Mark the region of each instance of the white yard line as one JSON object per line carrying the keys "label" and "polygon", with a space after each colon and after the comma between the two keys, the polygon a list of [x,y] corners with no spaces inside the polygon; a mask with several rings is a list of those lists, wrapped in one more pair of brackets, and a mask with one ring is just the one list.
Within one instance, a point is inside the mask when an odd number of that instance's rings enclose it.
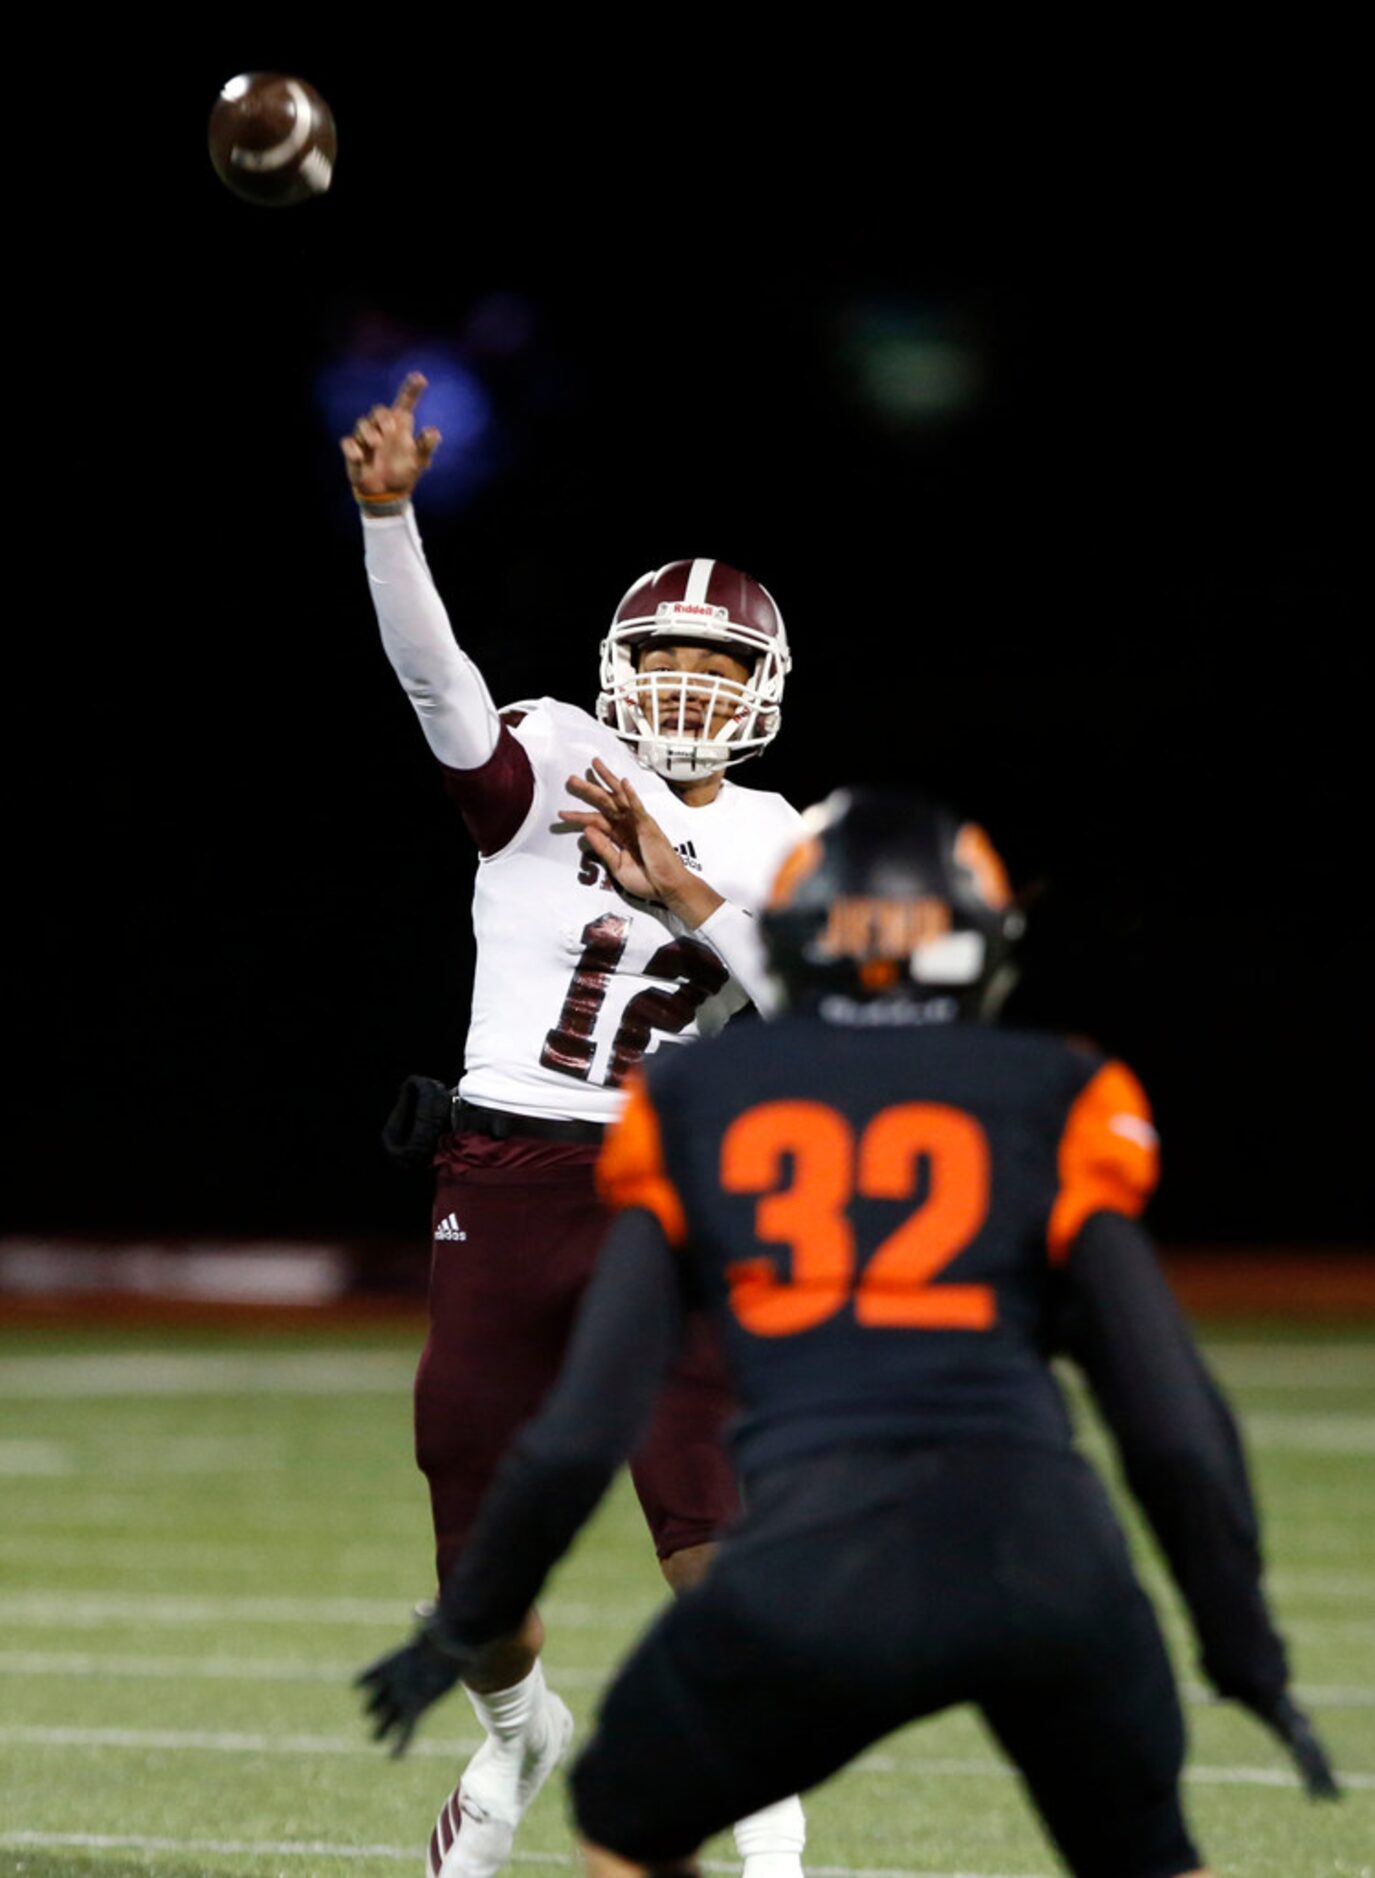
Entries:
{"label": "white yard line", "polygon": [[1266,1573],[1266,1581],[1270,1589],[1281,1598],[1369,1602],[1375,1599],[1375,1575],[1369,1572],[1343,1572],[1317,1567],[1289,1567],[1278,1567]]}
{"label": "white yard line", "polygon": [[[1010,1763],[975,1757],[922,1757],[918,1755],[897,1756],[877,1752],[864,1754],[849,1764],[851,1771],[913,1778],[928,1775],[946,1778],[1019,1778]],[[1185,1782],[1214,1785],[1234,1785],[1294,1789],[1300,1785],[1298,1774],[1287,1769],[1252,1767],[1215,1767],[1189,1764],[1184,1771]],[[1375,1773],[1351,1773],[1338,1768],[1338,1780],[1351,1791],[1375,1791]]]}
{"label": "white yard line", "polygon": [[[0,1650],[0,1677],[71,1677],[86,1680],[126,1680],[223,1681],[253,1683],[295,1683],[345,1688],[351,1685],[361,1666],[359,1662],[318,1663],[303,1659],[169,1656]],[[601,1669],[547,1668],[549,1679],[561,1689],[602,1689],[608,1682],[614,1666]],[[1375,1707],[1374,1690],[1369,1699]]]}
{"label": "white yard line", "polygon": [[[290,1544],[296,1535],[291,1531],[198,1538],[183,1533],[149,1537],[106,1536],[97,1542],[88,1534],[58,1537],[40,1530],[0,1533],[0,1559],[37,1568],[32,1575],[42,1577],[42,1568],[88,1566],[97,1550],[102,1573],[107,1582],[119,1572],[157,1571],[161,1565],[173,1566],[183,1581],[197,1569],[226,1576],[228,1566],[236,1563],[248,1579],[269,1580],[272,1572],[262,1567],[265,1547]],[[1282,1600],[1368,1604],[1375,1601],[1375,1573],[1317,1565],[1280,1565],[1266,1574],[1270,1590]],[[337,1538],[354,1578],[371,1573],[379,1583],[394,1579],[398,1553],[395,1541],[386,1537],[366,1538],[355,1531]],[[1158,1592],[1168,1581],[1151,1561],[1146,1567],[1152,1590]],[[424,1547],[415,1509],[407,1509],[407,1520],[415,1527],[417,1555]]]}
{"label": "white yard line", "polygon": [[[1296,1615],[1283,1613],[1281,1626],[1287,1638],[1298,1640],[1331,1641],[1344,1639],[1353,1645],[1375,1642],[1375,1621],[1334,1616]],[[1187,1631],[1180,1629],[1180,1637],[1187,1637]]]}
{"label": "white yard line", "polygon": [[401,1600],[325,1597],[317,1601],[307,1597],[195,1596],[177,1593],[75,1593],[70,1596],[44,1591],[0,1592],[0,1622],[41,1625],[66,1621],[78,1625],[122,1622],[163,1627],[226,1623],[300,1624],[358,1626],[406,1623],[406,1612]]}
{"label": "white yard line", "polygon": [[420,1347],[415,1352],[367,1351],[228,1352],[176,1353],[163,1350],[75,1356],[10,1356],[0,1359],[0,1398],[19,1400],[70,1400],[112,1397],[326,1395],[395,1394],[400,1400],[409,1397]]}
{"label": "white yard line", "polygon": [[[191,1752],[345,1757],[378,1756],[379,1748],[360,1736],[288,1735],[242,1731],[151,1730],[48,1726],[0,1726],[0,1743],[14,1747],[111,1749],[123,1751]],[[924,1757],[916,1753],[900,1757],[878,1752],[863,1755],[851,1764],[853,1771],[915,1778],[925,1776],[1015,1779],[1017,1774],[1008,1762],[982,1757]],[[1263,1767],[1215,1767],[1195,1765],[1186,1769],[1185,1780],[1203,1784],[1293,1788],[1299,1784],[1297,1775],[1286,1769]],[[422,1758],[450,1759],[472,1752],[478,1740],[416,1741],[409,1751]],[[1375,1773],[1339,1771],[1339,1779],[1352,1791],[1375,1791]]]}
{"label": "white yard line", "polygon": [[[357,1662],[325,1662],[287,1658],[199,1657],[186,1655],[0,1650],[0,1677],[65,1677],[112,1680],[238,1681],[252,1684],[281,1682],[346,1687],[360,1668]],[[1295,1687],[1296,1697],[1313,1710],[1375,1708],[1375,1686],[1300,1684]],[[560,1666],[545,1659],[549,1683],[563,1689],[601,1689],[613,1674],[613,1666],[597,1669]],[[1183,1684],[1182,1693],[1191,1705],[1208,1708],[1226,1707],[1205,1685]]]}
{"label": "white yard line", "polygon": [[[0,1726],[0,1743],[16,1747],[203,1753],[233,1755],[274,1754],[339,1758],[366,1755],[377,1757],[383,1752],[365,1736],[361,1719],[358,1737],[304,1734],[276,1734],[261,1732],[79,1727],[73,1726]],[[421,1758],[453,1760],[472,1753],[481,1744],[482,1736],[464,1739],[416,1740],[407,1751]]]}
{"label": "white yard line", "polygon": [[[160,1629],[219,1625],[302,1625],[314,1630],[333,1627],[404,1629],[410,1615],[401,1599],[259,1597],[150,1592],[62,1593],[22,1591],[0,1593],[0,1627],[67,1630],[125,1624]],[[639,1632],[662,1607],[657,1601],[618,1607],[554,1599],[541,1607],[552,1628]],[[1295,1638],[1363,1644],[1375,1640],[1375,1619],[1306,1614],[1285,1617],[1285,1632]],[[1183,1627],[1170,1622],[1166,1627],[1183,1637]]]}
{"label": "white yard line", "polygon": [[1375,1455],[1375,1416],[1337,1413],[1299,1416],[1273,1410],[1242,1412],[1240,1418],[1247,1445],[1252,1451],[1301,1453]]}
{"label": "white yard line", "polygon": [[258,1659],[76,1653],[0,1650],[0,1675],[19,1677],[77,1677],[85,1679],[220,1680],[254,1683],[266,1682],[317,1683],[340,1686],[349,1683],[361,1665],[321,1664],[284,1658]]}
{"label": "white yard line", "polygon": [[[402,1631],[411,1617],[404,1600],[396,1598],[205,1596],[155,1592],[75,1593],[0,1592],[0,1623],[33,1627],[96,1627],[116,1622],[171,1629],[219,1623],[357,1627],[381,1626]],[[620,1629],[647,1623],[660,1607],[658,1603],[629,1603],[620,1608],[553,1599],[541,1606],[550,1622],[571,1629]]]}
{"label": "white yard line", "polygon": [[[1293,1453],[1366,1456],[1375,1452],[1375,1418],[1365,1411],[1333,1411],[1321,1414],[1297,1414],[1283,1409],[1248,1410],[1238,1405],[1238,1418],[1248,1450],[1258,1453]],[[1112,1445],[1086,1413],[1076,1418],[1075,1441],[1080,1451],[1102,1471],[1115,1472],[1116,1463]]]}
{"label": "white yard line", "polygon": [[[0,1534],[0,1561],[12,1561],[40,1580],[53,1567],[89,1568],[98,1561],[100,1578],[108,1583],[119,1574],[156,1574],[162,1567],[185,1583],[193,1572],[215,1573],[222,1579],[236,1575],[250,1582],[272,1582],[274,1575],[266,1554],[290,1555],[298,1541],[298,1534],[243,1533],[223,1538],[162,1537],[148,1538],[105,1537],[96,1542],[89,1536],[56,1538],[46,1533]],[[335,1536],[335,1554],[347,1553],[346,1566],[354,1580],[371,1576],[382,1585],[397,1579],[398,1544],[391,1538],[361,1539],[356,1534]],[[428,1536],[414,1533],[416,1556],[429,1553]],[[415,1582],[423,1585],[426,1574],[418,1564]]]}
{"label": "white yard line", "polygon": [[[1294,1697],[1306,1706],[1317,1709],[1355,1709],[1375,1707],[1375,1685],[1328,1685],[1299,1683],[1293,1686]],[[1223,1708],[1231,1706],[1221,1701],[1207,1686],[1190,1683],[1183,1685],[1182,1692],[1189,1703],[1202,1707]]]}
{"label": "white yard line", "polygon": [[[107,1527],[136,1528],[146,1533],[174,1536],[186,1531],[187,1511],[174,1497],[168,1503],[150,1505],[140,1480],[110,1491],[110,1470],[97,1460],[88,1466],[79,1495],[44,1496],[42,1505],[36,1497],[22,1508],[6,1506],[7,1518],[37,1536],[52,1527],[77,1536],[86,1544],[106,1544]],[[265,1504],[255,1494],[251,1508],[252,1527],[271,1538],[307,1535],[336,1540],[353,1538],[359,1526],[356,1506],[340,1499],[340,1494],[293,1479],[290,1503]],[[404,1531],[408,1522],[428,1541],[429,1525],[423,1482],[417,1472],[415,1490],[410,1496],[368,1501],[369,1520],[382,1530],[391,1526]],[[223,1520],[226,1512],[221,1506],[214,1517]],[[99,1479],[100,1488],[88,1483]]]}
{"label": "white yard line", "polygon": [[46,1478],[69,1477],[78,1471],[76,1461],[69,1443],[40,1438],[0,1438],[0,1478]]}
{"label": "white yard line", "polygon": [[[179,1352],[156,1349],[84,1354],[0,1357],[0,1398],[36,1400],[166,1396],[408,1394],[419,1350],[414,1351],[365,1349]],[[1209,1357],[1227,1387],[1301,1391],[1375,1388],[1375,1343],[1325,1344],[1316,1342],[1280,1345],[1219,1343],[1208,1348]]]}
{"label": "white yard line", "polygon": [[[343,1860],[381,1859],[414,1861],[421,1855],[414,1846],[336,1844],[306,1841],[239,1841],[120,1835],[13,1831],[0,1833],[0,1845],[17,1849],[79,1849],[212,1854],[234,1856],[337,1858]],[[1015,1874],[952,1872],[919,1872],[898,1868],[856,1868],[808,1863],[810,1878],[1045,1878],[1044,1874]],[[516,1851],[510,1855],[515,1863],[568,1867],[570,1852],[566,1850],[550,1853]],[[738,1873],[739,1861],[703,1860],[707,1872]]]}
{"label": "white yard line", "polygon": [[0,1474],[15,1477],[56,1477],[107,1482],[114,1480],[140,1481],[148,1476],[176,1478],[206,1476],[222,1479],[231,1476],[259,1478],[269,1472],[283,1473],[293,1464],[287,1443],[282,1436],[142,1435],[133,1447],[110,1437],[98,1428],[85,1429],[80,1440],[49,1441],[46,1464],[39,1465],[33,1455],[7,1456],[0,1444]]}
{"label": "white yard line", "polygon": [[1205,1353],[1226,1386],[1305,1390],[1375,1388],[1375,1344],[1368,1341],[1323,1343],[1209,1343],[1205,1338]]}

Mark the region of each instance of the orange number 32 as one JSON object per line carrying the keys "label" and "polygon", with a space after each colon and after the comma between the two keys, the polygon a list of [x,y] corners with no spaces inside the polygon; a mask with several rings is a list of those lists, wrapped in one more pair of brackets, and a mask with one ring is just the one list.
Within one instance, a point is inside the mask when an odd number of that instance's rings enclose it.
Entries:
{"label": "orange number 32", "polygon": [[[754,1228],[760,1244],[786,1246],[791,1252],[790,1276],[782,1276],[776,1259],[766,1256],[735,1262],[727,1270],[733,1311],[745,1329],[762,1336],[787,1336],[824,1323],[853,1299],[856,1322],[867,1327],[987,1330],[996,1322],[996,1295],[989,1285],[936,1283],[939,1274],[975,1237],[988,1215],[991,1157],[985,1132],[971,1115],[947,1105],[924,1103],[901,1104],[878,1112],[858,1140],[845,1116],[822,1102],[779,1100],[748,1110],[731,1125],[721,1147],[721,1179],[727,1193],[759,1195]],[[899,1199],[913,1197],[923,1160],[929,1169],[929,1185],[920,1205],[875,1251],[856,1282],[856,1242],[848,1209],[852,1198]],[[780,1187],[785,1157],[793,1163],[791,1184]]]}

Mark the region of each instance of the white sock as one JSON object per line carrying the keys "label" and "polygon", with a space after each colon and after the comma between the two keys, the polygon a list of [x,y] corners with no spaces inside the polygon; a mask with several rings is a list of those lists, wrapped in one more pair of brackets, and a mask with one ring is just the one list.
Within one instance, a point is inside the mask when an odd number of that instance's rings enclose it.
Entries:
{"label": "white sock", "polygon": [[800,1856],[806,1841],[805,1815],[798,1796],[791,1796],[763,1809],[736,1824],[734,1834],[737,1851],[746,1862],[745,1868],[748,1878],[789,1878],[800,1871]]}
{"label": "white sock", "polygon": [[501,1743],[517,1743],[540,1718],[545,1704],[546,1688],[541,1662],[537,1659],[525,1678],[507,1689],[480,1694],[465,1685],[466,1692],[478,1719],[488,1736]]}

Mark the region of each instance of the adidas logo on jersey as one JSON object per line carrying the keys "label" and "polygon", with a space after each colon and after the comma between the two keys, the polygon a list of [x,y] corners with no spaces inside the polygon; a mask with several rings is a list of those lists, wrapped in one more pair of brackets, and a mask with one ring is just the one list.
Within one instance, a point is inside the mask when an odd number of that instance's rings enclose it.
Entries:
{"label": "adidas logo on jersey", "polygon": [[700,874],[702,870],[696,852],[694,843],[691,839],[676,845],[676,850],[690,869]]}
{"label": "adidas logo on jersey", "polygon": [[436,1241],[465,1241],[468,1235],[459,1225],[455,1214],[451,1212],[437,1226],[434,1236]]}

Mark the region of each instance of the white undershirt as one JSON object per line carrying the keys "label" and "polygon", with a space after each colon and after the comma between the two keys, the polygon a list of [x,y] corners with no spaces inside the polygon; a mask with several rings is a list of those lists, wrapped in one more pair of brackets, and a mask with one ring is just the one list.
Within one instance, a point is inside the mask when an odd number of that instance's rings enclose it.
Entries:
{"label": "white undershirt", "polygon": [[488,761],[496,746],[500,729],[499,716],[481,672],[456,643],[448,614],[430,573],[410,505],[399,516],[363,517],[365,564],[384,649],[414,709],[430,749],[440,762],[453,769],[475,769]]}

